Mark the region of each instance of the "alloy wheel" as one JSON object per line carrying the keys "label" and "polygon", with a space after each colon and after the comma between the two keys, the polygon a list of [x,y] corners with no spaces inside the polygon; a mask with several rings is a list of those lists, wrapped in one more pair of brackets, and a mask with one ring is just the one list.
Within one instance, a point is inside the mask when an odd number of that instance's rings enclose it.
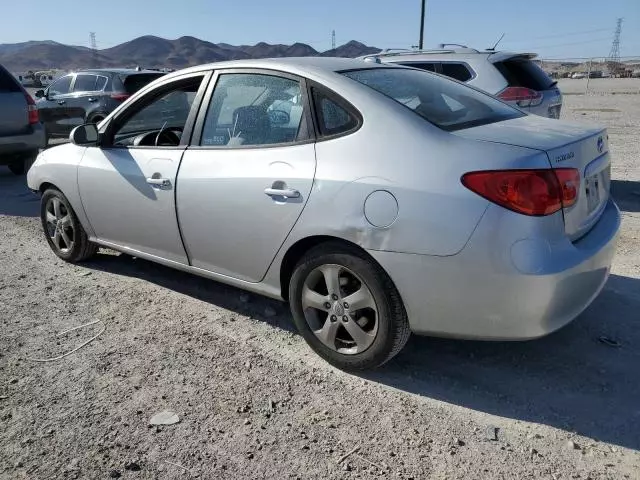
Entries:
{"label": "alloy wheel", "polygon": [[313,269],[306,278],[302,291],[302,306],[307,323],[318,339],[327,347],[339,353],[351,355],[361,353],[370,347],[374,341],[378,332],[379,318],[376,303],[370,289],[356,273],[346,267],[335,264],[326,264]]}
{"label": "alloy wheel", "polygon": [[62,201],[57,197],[51,197],[46,204],[46,219],[47,233],[53,244],[61,253],[67,253],[73,249],[75,241],[75,231],[70,212]]}

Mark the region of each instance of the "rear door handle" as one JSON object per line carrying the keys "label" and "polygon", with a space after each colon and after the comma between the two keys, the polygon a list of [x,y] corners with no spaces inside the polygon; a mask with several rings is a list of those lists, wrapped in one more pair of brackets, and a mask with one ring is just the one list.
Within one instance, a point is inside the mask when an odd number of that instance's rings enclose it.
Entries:
{"label": "rear door handle", "polygon": [[88,101],[93,103],[94,102],[98,101],[98,99],[94,97],[90,97],[89,96]]}
{"label": "rear door handle", "polygon": [[171,182],[169,179],[165,178],[155,178],[151,177],[153,178],[146,178],[146,182],[151,185],[155,187],[163,188],[167,188],[171,187]]}
{"label": "rear door handle", "polygon": [[291,198],[298,198],[301,196],[299,191],[294,189],[285,188],[281,189],[271,188],[266,188],[264,191],[265,194],[272,197],[282,197],[286,199]]}
{"label": "rear door handle", "polygon": [[64,100],[60,100],[56,103],[58,103],[58,105],[63,105],[67,102]]}

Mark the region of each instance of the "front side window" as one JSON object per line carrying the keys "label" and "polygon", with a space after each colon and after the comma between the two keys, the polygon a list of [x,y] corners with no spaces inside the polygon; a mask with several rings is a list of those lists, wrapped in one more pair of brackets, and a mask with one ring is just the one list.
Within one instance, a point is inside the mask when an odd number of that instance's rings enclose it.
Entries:
{"label": "front side window", "polygon": [[53,83],[52,83],[47,92],[49,98],[54,98],[60,95],[64,95],[69,93],[72,79],[72,75],[62,77]]}
{"label": "front side window", "polygon": [[96,86],[97,76],[88,74],[77,74],[73,89],[74,92],[90,92],[96,90]]}
{"label": "front side window", "polygon": [[431,123],[447,131],[451,131],[498,122],[523,116],[522,112],[482,92],[439,76],[416,70],[396,68],[373,68],[344,72],[344,75],[385,95],[405,106]]}
{"label": "front side window", "polygon": [[241,73],[237,74],[221,74],[218,80],[207,112],[202,135],[201,146],[222,146],[233,147],[281,144],[291,143],[306,139],[307,131],[301,85],[298,81],[273,75]]}
{"label": "front side window", "polygon": [[170,86],[165,85],[153,91],[147,93],[145,97],[133,104],[129,110],[125,110],[123,120],[116,120],[113,136],[113,144],[117,146],[175,146],[179,145],[195,98],[203,78],[200,76],[176,82]]}

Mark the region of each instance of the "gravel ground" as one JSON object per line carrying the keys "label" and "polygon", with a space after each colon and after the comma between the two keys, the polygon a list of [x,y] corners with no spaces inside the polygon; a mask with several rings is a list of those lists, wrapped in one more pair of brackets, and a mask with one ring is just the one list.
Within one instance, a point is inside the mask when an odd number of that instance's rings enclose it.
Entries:
{"label": "gravel ground", "polygon": [[[149,479],[205,478],[212,479],[414,478],[453,479],[640,479],[640,234],[640,95],[566,96],[564,117],[609,125],[614,160],[612,189],[624,213],[623,230],[610,281],[594,304],[571,325],[544,339],[521,343],[484,343],[413,337],[404,351],[385,367],[361,377],[335,370],[315,356],[294,331],[286,306],[223,285],[109,251],[102,251],[95,260],[78,267],[66,264],[49,252],[37,219],[38,200],[27,191],[24,180],[0,169],[0,479],[114,478]],[[177,413],[180,423],[157,427],[148,425],[152,416],[165,409]],[[39,363],[28,359],[62,355],[106,328],[94,342],[57,362]],[[96,320],[100,323],[58,337],[56,333]]]}

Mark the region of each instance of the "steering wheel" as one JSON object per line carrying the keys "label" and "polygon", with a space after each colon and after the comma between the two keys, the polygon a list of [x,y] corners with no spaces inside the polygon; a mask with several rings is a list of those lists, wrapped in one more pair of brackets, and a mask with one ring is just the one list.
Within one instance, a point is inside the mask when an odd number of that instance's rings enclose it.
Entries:
{"label": "steering wheel", "polygon": [[178,146],[180,143],[180,136],[174,131],[170,129],[162,130],[156,135],[154,142],[154,146]]}
{"label": "steering wheel", "polygon": [[174,131],[170,129],[159,131],[152,131],[143,133],[135,137],[133,141],[133,146],[178,146],[180,143],[180,136]]}

